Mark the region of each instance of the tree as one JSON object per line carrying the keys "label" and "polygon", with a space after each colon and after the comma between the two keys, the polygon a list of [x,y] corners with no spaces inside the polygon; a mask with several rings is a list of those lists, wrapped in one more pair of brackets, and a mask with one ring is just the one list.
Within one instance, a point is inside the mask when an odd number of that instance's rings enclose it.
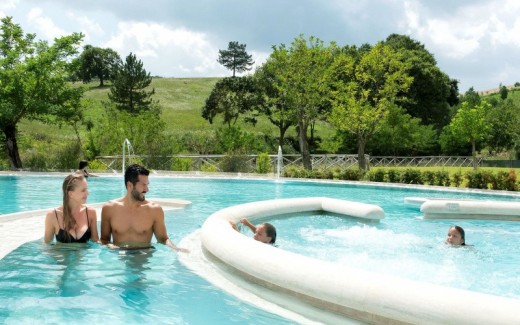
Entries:
{"label": "tree", "polygon": [[22,162],[19,155],[17,140],[17,124],[22,118],[35,119],[43,119],[49,114],[61,114],[64,107],[75,106],[74,102],[78,101],[85,89],[79,87],[75,87],[67,81],[72,73],[71,59],[78,53],[78,46],[84,36],[80,33],[73,33],[72,35],[56,38],[52,46],[43,41],[35,41],[36,34],[25,34],[20,26],[13,23],[12,17],[5,17],[1,19],[0,52],[0,129],[4,134],[5,146],[12,169],[22,168]]}
{"label": "tree", "polygon": [[117,66],[115,76],[108,95],[109,99],[113,102],[120,111],[126,111],[132,114],[138,114],[143,111],[149,111],[157,103],[153,101],[152,97],[155,93],[155,89],[145,90],[151,84],[152,78],[145,70],[141,61],[137,59],[135,55],[131,53],[126,58],[125,63]]}
{"label": "tree", "polygon": [[434,125],[439,130],[449,122],[449,113],[450,105],[456,104],[457,97],[452,94],[456,91],[457,82],[451,79],[437,67],[437,62],[431,53],[420,43],[405,35],[391,34],[383,43],[389,46],[395,51],[399,53],[399,60],[408,65],[408,74],[413,77],[413,81],[408,90],[407,95],[407,100],[401,103],[406,112],[413,117],[420,118],[424,125]]}
{"label": "tree", "polygon": [[[216,115],[223,114],[223,123],[228,125],[229,128],[234,125],[240,116],[252,112],[258,102],[258,96],[253,78],[248,75],[243,77],[234,77],[224,78],[218,81],[206,101],[202,111],[202,117],[212,123]],[[255,118],[246,116],[246,122],[250,122],[254,124],[256,120]]]}
{"label": "tree", "polygon": [[109,48],[104,49],[104,48],[95,47],[91,45],[86,45],[83,51],[77,59],[75,63],[78,67],[77,77],[82,81],[86,83],[90,82],[93,78],[97,78],[100,82],[99,87],[104,87],[104,80],[112,80],[115,75],[115,71],[118,65],[121,65],[122,61],[118,53]]}
{"label": "tree", "polygon": [[449,130],[455,137],[459,138],[467,143],[471,143],[473,162],[473,168],[477,170],[476,151],[476,145],[477,141],[486,139],[489,135],[490,127],[486,121],[486,116],[490,106],[485,100],[478,105],[472,107],[468,102],[463,102],[461,107],[453,118],[448,126]]}
{"label": "tree", "polygon": [[258,109],[261,114],[266,116],[271,123],[277,127],[279,131],[278,146],[283,147],[286,132],[290,126],[294,125],[294,115],[292,111],[287,97],[281,86],[281,81],[278,74],[286,67],[287,57],[280,56],[276,59],[270,57],[260,68],[255,71],[255,77],[259,92],[262,99],[259,103]]}
{"label": "tree", "polygon": [[388,46],[378,43],[366,53],[357,58],[343,52],[336,56],[334,61],[329,70],[329,77],[331,81],[331,91],[332,111],[328,119],[331,123],[339,129],[350,133],[356,136],[358,145],[358,161],[360,170],[366,170],[365,148],[369,139],[380,127],[381,121],[385,119],[390,109],[394,108],[401,101],[413,79],[407,74],[408,68],[406,64],[400,60],[398,54]]}
{"label": "tree", "polygon": [[235,73],[238,72],[250,71],[254,62],[252,59],[252,55],[250,55],[245,51],[246,45],[244,44],[240,44],[236,42],[229,42],[227,50],[219,50],[219,57],[217,61],[228,69],[233,71],[233,77],[235,77]]}
{"label": "tree", "polygon": [[301,34],[291,44],[288,49],[283,43],[279,47],[274,46],[271,54],[268,60],[286,62],[286,66],[277,71],[277,81],[276,86],[278,91],[283,94],[292,115],[291,119],[296,123],[298,134],[298,140],[304,168],[308,170],[312,169],[309,145],[308,132],[309,126],[319,117],[324,115],[322,109],[326,106],[327,96],[327,89],[325,77],[325,73],[332,59],[331,48],[336,48],[333,43],[330,48],[324,46],[323,42],[319,39],[311,36],[307,42]]}
{"label": "tree", "polygon": [[429,153],[435,147],[437,139],[437,133],[432,125],[422,125],[420,119],[411,117],[402,107],[396,106],[390,108],[387,118],[381,121],[381,127],[374,135],[371,142],[367,144],[367,148],[373,155],[382,155],[386,156],[391,155],[395,156],[404,155],[415,155]]}
{"label": "tree", "polygon": [[508,99],[499,101],[499,102],[491,107],[486,116],[486,122],[490,127],[489,137],[486,141],[490,152],[494,152],[499,153],[503,151],[513,149],[515,138],[519,131],[520,113],[518,108],[514,103],[512,99]]}
{"label": "tree", "polygon": [[500,83],[499,88],[500,98],[503,100],[507,99],[508,95],[508,88],[505,86],[501,84]]}

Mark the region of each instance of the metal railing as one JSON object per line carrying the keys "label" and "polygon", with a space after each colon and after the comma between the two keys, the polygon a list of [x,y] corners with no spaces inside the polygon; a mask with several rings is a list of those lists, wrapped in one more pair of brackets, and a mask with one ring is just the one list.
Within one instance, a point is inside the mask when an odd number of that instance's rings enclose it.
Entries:
{"label": "metal railing", "polygon": [[[181,159],[189,162],[188,170],[193,171],[210,170],[219,172],[223,172],[222,168],[224,160],[230,157],[226,155],[181,155],[161,156],[152,157],[135,155],[124,158],[132,162],[140,162],[149,168],[159,170],[172,170],[175,159]],[[384,156],[368,156],[367,154],[366,158],[370,167],[429,167],[433,166],[442,167],[472,167],[472,157],[468,156],[428,156],[406,157]],[[336,167],[346,168],[350,167],[354,167],[358,165],[358,159],[357,155],[345,154],[311,154],[311,161],[313,168],[320,168],[326,170]],[[95,159],[99,161],[108,169],[117,172],[121,170],[123,162],[123,155],[116,155],[114,156],[99,156]],[[238,157],[242,166],[244,172],[255,172],[258,155],[243,155]],[[302,166],[302,156],[299,154],[284,154],[282,161],[283,168],[290,166]],[[272,168],[272,173],[276,173],[277,167],[277,155],[269,155]],[[482,165],[483,158],[478,158],[477,165]]]}

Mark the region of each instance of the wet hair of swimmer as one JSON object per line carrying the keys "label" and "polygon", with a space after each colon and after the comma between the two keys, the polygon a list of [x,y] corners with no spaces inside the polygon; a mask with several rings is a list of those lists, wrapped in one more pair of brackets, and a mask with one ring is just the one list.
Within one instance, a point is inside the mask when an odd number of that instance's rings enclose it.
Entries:
{"label": "wet hair of swimmer", "polygon": [[272,224],[268,223],[264,223],[263,225],[265,226],[266,236],[270,237],[271,239],[270,244],[275,244],[277,233],[276,234],[276,229]]}
{"label": "wet hair of swimmer", "polygon": [[144,167],[137,164],[133,164],[129,166],[126,168],[124,178],[125,187],[127,186],[127,182],[131,182],[134,186],[139,180],[139,177],[137,176],[141,175],[148,176],[150,172]]}
{"label": "wet hair of swimmer", "polygon": [[83,160],[79,162],[79,167],[78,169],[80,170],[86,167],[88,167],[88,161],[84,160]]}
{"label": "wet hair of swimmer", "polygon": [[463,228],[459,226],[455,225],[451,227],[455,229],[460,233],[462,241],[461,245],[465,245],[465,232]]}

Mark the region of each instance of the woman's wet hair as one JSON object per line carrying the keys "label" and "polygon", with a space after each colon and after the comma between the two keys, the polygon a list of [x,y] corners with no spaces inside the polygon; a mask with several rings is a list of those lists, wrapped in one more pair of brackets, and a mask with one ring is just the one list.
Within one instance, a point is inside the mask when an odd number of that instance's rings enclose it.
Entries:
{"label": "woman's wet hair", "polygon": [[141,175],[148,176],[150,172],[144,167],[137,164],[133,164],[129,166],[128,166],[125,172],[124,179],[125,186],[126,188],[128,182],[131,182],[134,186],[139,180],[139,175]]}
{"label": "woman's wet hair", "polygon": [[266,233],[266,237],[267,236],[271,238],[270,244],[275,244],[277,233],[276,234],[276,229],[272,224],[268,223],[264,223],[263,225],[264,225]]}
{"label": "woman's wet hair", "polygon": [[67,176],[64,180],[62,185],[63,197],[63,222],[65,231],[65,235],[68,236],[69,234],[68,230],[73,229],[76,224],[75,220],[72,216],[71,209],[69,203],[69,191],[74,191],[79,182],[84,181],[84,176],[78,173],[74,173]]}
{"label": "woman's wet hair", "polygon": [[463,228],[459,226],[455,225],[454,225],[450,228],[453,228],[458,231],[461,236],[462,241],[461,245],[465,245],[465,232]]}

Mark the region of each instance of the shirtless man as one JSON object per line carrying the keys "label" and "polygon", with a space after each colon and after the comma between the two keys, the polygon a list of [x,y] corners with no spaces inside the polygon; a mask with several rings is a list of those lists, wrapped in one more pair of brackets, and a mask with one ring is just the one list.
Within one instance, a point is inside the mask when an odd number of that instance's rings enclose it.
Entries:
{"label": "shirtless man", "polygon": [[103,206],[101,214],[101,243],[125,249],[135,249],[148,248],[152,247],[151,242],[152,235],[155,235],[158,242],[166,245],[177,251],[188,252],[187,249],[180,248],[173,244],[168,237],[164,220],[164,211],[159,205],[145,199],[145,195],[148,191],[148,187],[149,183],[148,179],[149,171],[143,167],[136,164],[129,166],[125,172],[124,179],[127,192],[125,196],[119,199],[108,202]]}

